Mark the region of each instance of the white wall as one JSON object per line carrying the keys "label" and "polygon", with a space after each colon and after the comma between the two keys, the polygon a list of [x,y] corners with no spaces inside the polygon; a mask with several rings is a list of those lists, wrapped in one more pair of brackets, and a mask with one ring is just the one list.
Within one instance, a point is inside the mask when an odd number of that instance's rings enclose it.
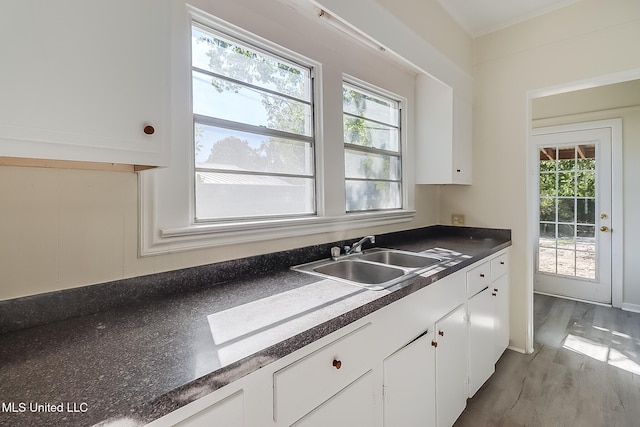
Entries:
{"label": "white wall", "polygon": [[[188,267],[325,242],[435,224],[438,213],[438,189],[434,186],[420,186],[415,193],[416,216],[414,221],[393,226],[321,234],[142,258],[138,257],[138,224],[137,175],[130,173],[8,167],[0,167],[0,300]],[[233,2],[198,0],[190,3],[244,28],[322,62],[326,82],[340,87],[343,72],[389,89],[413,101],[414,75],[395,62],[385,59],[372,49],[350,39],[323,24],[314,16],[302,16],[284,2],[276,0],[237,0]],[[331,102],[336,102],[337,132],[331,133],[341,135],[341,98],[339,92]],[[324,141],[337,147],[334,152],[341,152],[342,140]]]}
{"label": "white wall", "polygon": [[410,29],[465,71],[471,74],[473,69],[473,40],[446,11],[437,0],[378,0],[379,3],[393,15],[399,19]]}
{"label": "white wall", "polygon": [[640,250],[640,242],[634,236],[640,236],[640,223],[636,220],[640,215],[640,193],[637,189],[636,183],[640,182],[640,170],[637,166],[640,159],[640,80],[614,84],[534,99],[532,103],[533,127],[542,127],[598,120],[622,118],[623,168],[623,187],[622,191],[623,209],[624,250],[623,261],[623,307],[640,312],[640,265],[637,261],[637,255]]}
{"label": "white wall", "polygon": [[442,187],[440,218],[446,220],[453,213],[465,213],[468,225],[512,228],[511,323],[511,345],[525,350],[527,331],[527,235],[526,172],[526,139],[530,125],[527,121],[527,92],[533,90],[583,80],[640,67],[637,42],[640,38],[640,3],[635,0],[618,0],[612,1],[586,0],[537,18],[476,39],[474,45],[474,140],[473,185],[469,187],[451,186]]}

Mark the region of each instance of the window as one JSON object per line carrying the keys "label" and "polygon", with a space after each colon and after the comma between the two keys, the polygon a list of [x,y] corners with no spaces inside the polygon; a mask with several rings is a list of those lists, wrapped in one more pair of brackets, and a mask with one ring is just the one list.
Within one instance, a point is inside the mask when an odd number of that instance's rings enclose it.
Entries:
{"label": "window", "polygon": [[[316,24],[296,26],[296,38],[290,21],[300,14],[279,2],[253,2],[251,13],[257,13],[272,24],[265,27],[243,16],[248,7],[243,1],[226,3],[246,28],[213,16],[207,11],[185,5],[190,20],[178,20],[173,27],[168,76],[171,82],[171,98],[167,105],[167,125],[171,162],[169,166],[140,173],[140,254],[144,256],[315,235],[384,226],[412,221],[414,193],[411,162],[400,163],[411,143],[399,128],[410,129],[412,125],[406,114],[400,116],[400,107],[411,103],[415,88],[414,72],[384,58],[341,33]],[[340,94],[345,88],[352,101],[343,107],[352,134],[346,145],[333,137],[343,126]],[[358,55],[338,54],[333,46],[342,46],[343,41]],[[368,85],[364,80],[385,82],[388,91]],[[358,78],[344,76],[347,69],[358,70]],[[323,43],[304,43],[299,40],[321,39]],[[349,193],[349,203],[345,208],[345,185]],[[363,59],[374,66],[361,67]],[[315,13],[308,18],[317,21]],[[346,182],[343,166],[347,166]],[[358,128],[362,137],[356,138]]]}
{"label": "window", "polygon": [[315,214],[314,136],[312,90],[312,69],[217,32],[199,24],[193,24],[192,29],[192,94],[194,127],[195,199],[195,222],[282,217]]}
{"label": "window", "polygon": [[402,147],[400,135],[400,102],[383,95],[349,83],[343,83],[343,127],[345,150],[345,172],[346,212],[401,209],[403,197],[402,188]]}

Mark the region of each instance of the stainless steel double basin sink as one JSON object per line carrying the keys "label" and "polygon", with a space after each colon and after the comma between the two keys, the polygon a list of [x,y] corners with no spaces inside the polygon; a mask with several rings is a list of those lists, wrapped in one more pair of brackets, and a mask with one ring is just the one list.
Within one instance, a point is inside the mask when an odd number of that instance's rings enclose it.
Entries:
{"label": "stainless steel double basin sink", "polygon": [[379,290],[387,288],[405,279],[410,274],[418,274],[436,267],[447,259],[430,255],[393,249],[373,248],[360,253],[356,253],[334,259],[326,259],[292,267],[293,270],[344,282],[373,290]]}

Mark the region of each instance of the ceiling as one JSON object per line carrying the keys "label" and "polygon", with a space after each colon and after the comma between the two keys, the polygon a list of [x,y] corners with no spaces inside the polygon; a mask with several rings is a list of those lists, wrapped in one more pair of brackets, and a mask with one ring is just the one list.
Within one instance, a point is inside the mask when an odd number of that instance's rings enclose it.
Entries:
{"label": "ceiling", "polygon": [[480,36],[541,15],[577,2],[582,0],[437,0],[466,31],[474,37]]}

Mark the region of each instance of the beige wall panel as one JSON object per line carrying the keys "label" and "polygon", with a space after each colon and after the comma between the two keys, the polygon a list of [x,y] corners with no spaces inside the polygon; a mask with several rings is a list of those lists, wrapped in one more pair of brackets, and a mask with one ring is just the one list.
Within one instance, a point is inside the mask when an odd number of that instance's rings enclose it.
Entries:
{"label": "beige wall panel", "polygon": [[574,82],[640,67],[640,55],[630,53],[637,53],[637,42],[640,38],[640,9],[638,2],[624,1],[605,2],[599,1],[586,1],[475,40],[474,103],[474,141],[473,184],[470,188],[448,187],[442,188],[440,204],[440,219],[448,223],[451,213],[465,213],[468,225],[506,227],[513,229],[511,313],[512,345],[523,350],[526,345],[527,323],[526,314],[527,288],[527,223],[526,192],[527,174],[526,140],[529,126],[527,122],[527,95],[528,91]]}

